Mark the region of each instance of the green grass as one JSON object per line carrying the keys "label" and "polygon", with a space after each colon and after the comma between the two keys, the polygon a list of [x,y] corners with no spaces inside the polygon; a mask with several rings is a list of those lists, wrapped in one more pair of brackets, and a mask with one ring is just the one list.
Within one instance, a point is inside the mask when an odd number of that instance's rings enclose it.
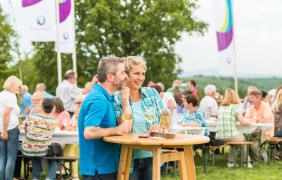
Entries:
{"label": "green grass", "polygon": [[[203,159],[197,159],[195,160],[196,168],[197,179],[200,180],[276,180],[281,179],[282,175],[282,161],[276,161],[275,164],[272,160],[271,164],[266,164],[262,161],[260,161],[260,164],[251,169],[247,168],[240,167],[233,169],[235,168],[227,168],[227,154],[222,155],[222,154],[218,155],[215,155],[215,166],[213,171],[212,172],[211,159],[208,163],[207,173],[206,174],[204,173],[203,164]],[[170,174],[166,177],[162,177],[162,180],[176,180],[180,179],[179,176],[175,176],[171,175],[174,173],[168,173]],[[240,162],[239,157],[237,163],[239,163]]]}
{"label": "green grass", "polygon": [[[260,161],[260,164],[251,169],[247,168],[240,167],[233,169],[235,168],[227,168],[227,154],[222,155],[222,154],[218,155],[215,155],[215,166],[213,171],[212,172],[211,160],[208,161],[207,172],[205,175],[204,171],[203,166],[203,159],[197,159],[195,160],[197,179],[200,180],[276,180],[281,179],[282,175],[282,161],[276,161],[275,164],[272,160],[271,164],[266,164],[262,161]],[[167,177],[163,177],[160,179],[165,180],[176,180],[180,179],[179,175],[173,176],[173,172],[169,172],[168,176]],[[42,179],[44,179],[45,175],[44,171],[42,174],[43,174]],[[240,164],[240,160],[238,156],[238,162],[236,163]],[[29,178],[31,180],[31,174]]]}

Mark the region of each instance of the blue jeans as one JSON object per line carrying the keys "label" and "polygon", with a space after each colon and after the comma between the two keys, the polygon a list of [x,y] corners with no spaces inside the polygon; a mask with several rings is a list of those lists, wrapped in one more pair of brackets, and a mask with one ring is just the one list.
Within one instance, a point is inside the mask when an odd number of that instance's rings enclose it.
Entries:
{"label": "blue jeans", "polygon": [[83,180],[116,180],[117,178],[117,173],[104,174],[100,174],[100,176],[97,171],[96,171],[94,176],[88,175],[83,175]]}
{"label": "blue jeans", "polygon": [[0,139],[0,179],[3,180],[12,180],[13,178],[13,174],[15,166],[15,163],[17,156],[19,141],[19,130],[17,126],[16,128],[9,130],[8,131],[8,140],[6,141],[4,141]]}
{"label": "blue jeans", "polygon": [[148,157],[150,158],[135,159],[134,161],[134,165],[132,173],[130,175],[129,179],[132,180],[151,180],[152,178],[152,157]]}
{"label": "blue jeans", "polygon": [[275,135],[273,136],[278,137],[282,137],[282,130],[277,130],[276,132],[275,130]]}
{"label": "blue jeans", "polygon": [[[42,159],[40,158],[33,158],[32,161],[32,173],[33,179],[37,179],[39,180],[40,178],[41,171],[42,169]],[[48,160],[48,171],[46,179],[55,180],[56,178],[56,172],[58,169],[58,162],[55,160]]]}

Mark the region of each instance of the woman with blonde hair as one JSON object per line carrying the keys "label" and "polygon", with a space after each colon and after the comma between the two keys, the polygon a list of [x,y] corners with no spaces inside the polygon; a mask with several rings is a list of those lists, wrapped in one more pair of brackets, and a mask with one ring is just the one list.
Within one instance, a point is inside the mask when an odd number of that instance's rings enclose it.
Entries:
{"label": "woman with blonde hair", "polygon": [[[85,95],[78,95],[75,100],[75,105],[74,114],[71,119],[71,120],[66,128],[67,131],[75,131],[77,130],[78,118],[80,109],[83,101],[85,97]],[[66,144],[64,150],[64,156],[69,157],[77,157],[78,159],[79,151],[79,145],[77,144]],[[76,161],[72,163],[72,180],[79,180],[78,165],[78,161]]]}
{"label": "woman with blonde hair", "polygon": [[0,131],[1,135],[0,142],[0,179],[10,180],[13,179],[13,174],[15,166],[15,161],[16,161],[19,143],[19,129],[18,129],[20,109],[17,103],[16,93],[18,93],[21,85],[22,85],[22,81],[15,76],[8,77],[3,86],[4,90],[0,94]]}
{"label": "woman with blonde hair", "polygon": [[[125,70],[128,76],[126,83],[122,90],[114,95],[115,100],[114,105],[115,114],[118,121],[123,121],[130,120],[132,123],[132,132],[144,132],[161,131],[159,124],[159,120],[162,112],[165,108],[160,97],[158,93],[154,88],[148,87],[142,87],[145,80],[145,76],[147,69],[145,62],[141,57],[131,56],[126,58],[125,66]],[[131,172],[130,175],[130,180],[146,179],[150,180],[152,177],[152,152],[148,151],[140,150],[134,150],[133,152]],[[131,112],[128,114],[124,115],[124,111]]]}
{"label": "woman with blonde hair", "polygon": [[275,98],[275,102],[272,105],[272,111],[274,115],[274,120],[275,120],[274,124],[275,128],[275,137],[282,137],[282,89],[280,89],[277,93]]}
{"label": "woman with blonde hair", "polygon": [[[216,139],[222,140],[226,142],[239,141],[244,141],[246,140],[244,135],[240,132],[238,130],[236,127],[237,121],[239,121],[241,125],[245,125],[246,126],[255,123],[255,119],[248,120],[243,118],[242,110],[240,106],[240,100],[238,95],[233,89],[229,88],[228,87],[225,91],[225,96],[219,108],[218,119],[217,131],[216,135]],[[235,166],[234,161],[233,153],[229,152],[228,158],[228,162],[227,166],[230,168]],[[247,157],[247,148],[245,145],[243,148],[243,158],[246,159]],[[251,163],[250,162],[246,162],[243,164],[249,168],[253,167]]]}

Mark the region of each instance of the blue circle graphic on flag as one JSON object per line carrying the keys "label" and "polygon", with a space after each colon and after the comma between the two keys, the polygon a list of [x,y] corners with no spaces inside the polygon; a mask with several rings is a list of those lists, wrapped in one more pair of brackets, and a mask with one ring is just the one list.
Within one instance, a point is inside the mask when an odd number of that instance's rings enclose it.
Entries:
{"label": "blue circle graphic on flag", "polygon": [[69,36],[68,32],[64,32],[63,35],[63,37],[66,41],[69,37]]}
{"label": "blue circle graphic on flag", "polygon": [[42,26],[43,25],[44,25],[46,21],[44,16],[38,16],[36,19],[37,24]]}
{"label": "blue circle graphic on flag", "polygon": [[232,60],[229,56],[226,60],[227,65],[228,64],[231,64],[232,62]]}

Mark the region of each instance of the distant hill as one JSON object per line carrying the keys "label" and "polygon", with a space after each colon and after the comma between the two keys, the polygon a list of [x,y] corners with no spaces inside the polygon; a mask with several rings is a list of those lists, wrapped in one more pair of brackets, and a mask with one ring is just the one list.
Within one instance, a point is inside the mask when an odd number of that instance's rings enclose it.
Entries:
{"label": "distant hill", "polygon": [[[208,69],[204,69],[195,71],[187,72],[182,72],[184,73],[180,74],[180,77],[190,77],[199,75],[206,76],[220,76],[219,73],[218,69],[214,68],[210,68]],[[276,76],[270,75],[257,74],[253,74],[242,72],[238,72],[237,75],[240,78],[275,78],[282,77],[282,73],[281,75],[274,75]]]}

